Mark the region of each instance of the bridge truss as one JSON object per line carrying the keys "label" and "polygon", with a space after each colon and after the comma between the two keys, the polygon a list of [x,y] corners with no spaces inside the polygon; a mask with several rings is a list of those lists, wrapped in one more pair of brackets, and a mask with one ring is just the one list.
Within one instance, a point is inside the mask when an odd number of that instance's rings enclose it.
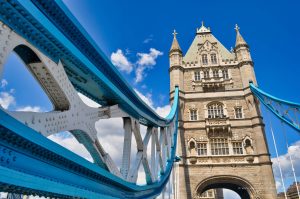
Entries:
{"label": "bridge truss", "polygon": [[[153,198],[159,195],[164,189],[169,180],[175,159],[177,137],[179,92],[177,86],[171,98],[172,106],[170,113],[166,118],[161,118],[137,96],[135,92],[89,36],[74,17],[60,0],[51,1],[45,0],[0,0],[0,69],[2,73],[4,63],[11,52],[18,54],[50,99],[54,107],[52,111],[46,113],[16,112],[0,109],[0,191],[29,195],[35,195],[59,198]],[[122,163],[119,169],[98,139],[95,127],[95,121],[109,118],[122,118],[124,129],[123,154]],[[91,155],[94,163],[88,161],[48,139],[47,136],[64,131],[70,131],[78,141],[84,145]],[[92,108],[85,105],[76,92],[80,92],[101,105],[97,108]],[[139,169],[142,165],[144,170],[147,184],[143,186],[136,185]],[[136,142],[137,152],[133,157],[131,152],[132,136]],[[142,137],[140,125],[147,126],[146,135]]]}
{"label": "bridge truss", "polygon": [[263,91],[257,87],[252,83],[250,83],[250,88],[251,90],[255,95],[268,109],[269,110],[282,121],[289,125],[290,126],[298,132],[300,132],[300,104],[280,99],[269,94]]}

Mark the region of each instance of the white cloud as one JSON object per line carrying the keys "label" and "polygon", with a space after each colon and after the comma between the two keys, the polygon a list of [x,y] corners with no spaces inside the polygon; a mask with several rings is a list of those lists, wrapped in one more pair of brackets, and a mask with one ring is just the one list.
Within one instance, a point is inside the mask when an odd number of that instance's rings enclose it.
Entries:
{"label": "white cloud", "polygon": [[166,106],[158,107],[155,109],[156,113],[162,117],[166,117],[169,113],[171,109],[171,106],[169,105],[164,105]]}
{"label": "white cloud", "polygon": [[282,183],[280,181],[276,180],[276,187],[277,191],[282,190]]}
{"label": "white cloud", "polygon": [[111,56],[111,60],[114,65],[117,66],[120,71],[125,71],[123,72],[130,73],[133,69],[133,65],[127,58],[123,53],[121,49],[117,49],[117,51],[112,53]]}
{"label": "white cloud", "polygon": [[152,94],[150,93],[146,93],[146,95],[142,94],[141,92],[136,89],[134,89],[135,91],[142,100],[153,109],[156,113],[162,117],[166,117],[169,113],[171,109],[171,106],[170,105],[166,105],[161,107],[156,107],[155,109],[154,104],[152,98]]}
{"label": "white cloud", "polygon": [[137,53],[137,55],[139,58],[140,59],[136,62],[140,65],[143,66],[152,66],[156,64],[156,61],[157,57],[162,55],[164,54],[160,51],[153,48],[150,48],[150,52],[148,53]]}
{"label": "white cloud", "polygon": [[153,109],[154,109],[153,104],[152,98],[152,94],[150,93],[145,94],[147,95],[142,94],[141,92],[136,89],[134,89],[134,90],[143,101],[149,106]]}
{"label": "white cloud", "polygon": [[224,199],[241,199],[239,195],[235,192],[228,189],[223,189]]}
{"label": "white cloud", "polygon": [[41,107],[37,106],[26,106],[24,107],[20,107],[15,110],[17,111],[32,112],[42,112],[42,111]]}
{"label": "white cloud", "polygon": [[137,53],[137,55],[139,58],[137,62],[137,66],[138,65],[135,71],[136,76],[135,78],[135,82],[137,83],[142,81],[146,75],[145,72],[146,69],[150,69],[156,64],[156,60],[158,57],[159,56],[163,55],[163,52],[160,51],[153,48],[150,48],[150,52],[148,53]]}
{"label": "white cloud", "polygon": [[[288,153],[287,153],[283,155],[279,156],[279,160],[282,171],[284,178],[293,177],[292,169],[289,157],[290,154],[292,158],[292,159],[296,174],[297,177],[300,177],[300,169],[300,141],[297,141],[297,142],[288,147]],[[273,169],[275,177],[280,179],[280,174],[278,166],[277,158],[272,158],[273,165]]]}
{"label": "white cloud", "polygon": [[2,79],[1,82],[1,87],[0,85],[1,88],[5,88],[8,84],[8,83],[6,79]]}
{"label": "white cloud", "polygon": [[95,108],[101,107],[101,105],[100,105],[96,102],[92,100],[84,95],[80,93],[78,93],[78,94],[81,99],[87,106]]}
{"label": "white cloud", "polygon": [[49,139],[66,148],[80,156],[91,162],[93,162],[93,160],[91,156],[84,146],[77,141],[76,138],[69,133],[68,132],[68,136],[64,135],[67,133],[65,132],[62,133],[51,135],[48,137]]}
{"label": "white cloud", "polygon": [[6,92],[0,92],[0,105],[5,109],[6,109],[12,105],[15,105],[16,103],[14,96],[13,97],[10,93]]}

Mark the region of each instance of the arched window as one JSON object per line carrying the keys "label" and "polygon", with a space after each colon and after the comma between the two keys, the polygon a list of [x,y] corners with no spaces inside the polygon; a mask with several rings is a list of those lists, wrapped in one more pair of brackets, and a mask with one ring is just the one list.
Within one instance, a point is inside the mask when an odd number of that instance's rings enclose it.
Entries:
{"label": "arched window", "polygon": [[208,63],[207,54],[203,54],[202,57],[202,61],[203,65],[207,65]]}
{"label": "arched window", "polygon": [[218,103],[213,103],[209,104],[207,108],[208,108],[208,118],[223,118],[225,117],[223,108],[223,104],[216,102]]}
{"label": "arched window", "polygon": [[215,53],[212,53],[211,56],[211,63],[213,64],[217,64],[217,58]]}

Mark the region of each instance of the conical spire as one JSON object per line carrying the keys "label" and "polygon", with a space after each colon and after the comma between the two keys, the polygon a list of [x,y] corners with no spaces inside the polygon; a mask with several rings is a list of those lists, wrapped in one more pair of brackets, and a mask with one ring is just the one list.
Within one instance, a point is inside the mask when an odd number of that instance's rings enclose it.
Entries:
{"label": "conical spire", "polygon": [[170,53],[176,51],[180,51],[178,52],[182,53],[181,49],[177,40],[176,35],[178,34],[175,29],[173,33],[172,33],[174,36],[170,51]]}
{"label": "conical spire", "polygon": [[249,46],[247,44],[241,35],[239,31],[240,28],[239,28],[237,24],[235,26],[236,34],[237,32],[236,39],[236,43],[235,47],[242,46],[240,45]]}

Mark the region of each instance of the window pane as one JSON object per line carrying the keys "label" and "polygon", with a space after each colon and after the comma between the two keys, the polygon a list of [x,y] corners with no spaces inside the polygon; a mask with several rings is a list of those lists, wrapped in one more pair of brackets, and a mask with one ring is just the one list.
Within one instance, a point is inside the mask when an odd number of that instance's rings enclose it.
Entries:
{"label": "window pane", "polygon": [[228,155],[229,153],[228,141],[225,137],[224,139],[210,139],[211,149],[211,154],[214,155]]}
{"label": "window pane", "polygon": [[202,63],[205,65],[207,65],[208,61],[207,59],[207,55],[205,54],[203,54],[202,57]]}
{"label": "window pane", "polygon": [[228,70],[227,69],[223,69],[222,72],[224,80],[225,79],[229,79]]}
{"label": "window pane", "polygon": [[194,71],[194,77],[195,81],[199,81],[201,79],[200,75],[200,71],[196,71],[195,73]]}
{"label": "window pane", "polygon": [[237,107],[236,109],[235,107],[235,117],[238,119],[243,118],[242,112],[242,108],[241,107]]}
{"label": "window pane", "polygon": [[212,64],[217,64],[217,61],[216,54],[211,54],[211,60]]}
{"label": "window pane", "polygon": [[225,116],[224,117],[223,105],[219,104],[212,104],[208,106],[208,118],[224,118]]}
{"label": "window pane", "polygon": [[199,156],[203,156],[207,155],[207,144],[205,143],[197,143],[197,151]]}
{"label": "window pane", "polygon": [[242,143],[243,142],[234,142],[232,143],[233,149],[233,153],[236,154],[243,154]]}
{"label": "window pane", "polygon": [[190,118],[192,121],[197,120],[197,110],[190,110]]}

